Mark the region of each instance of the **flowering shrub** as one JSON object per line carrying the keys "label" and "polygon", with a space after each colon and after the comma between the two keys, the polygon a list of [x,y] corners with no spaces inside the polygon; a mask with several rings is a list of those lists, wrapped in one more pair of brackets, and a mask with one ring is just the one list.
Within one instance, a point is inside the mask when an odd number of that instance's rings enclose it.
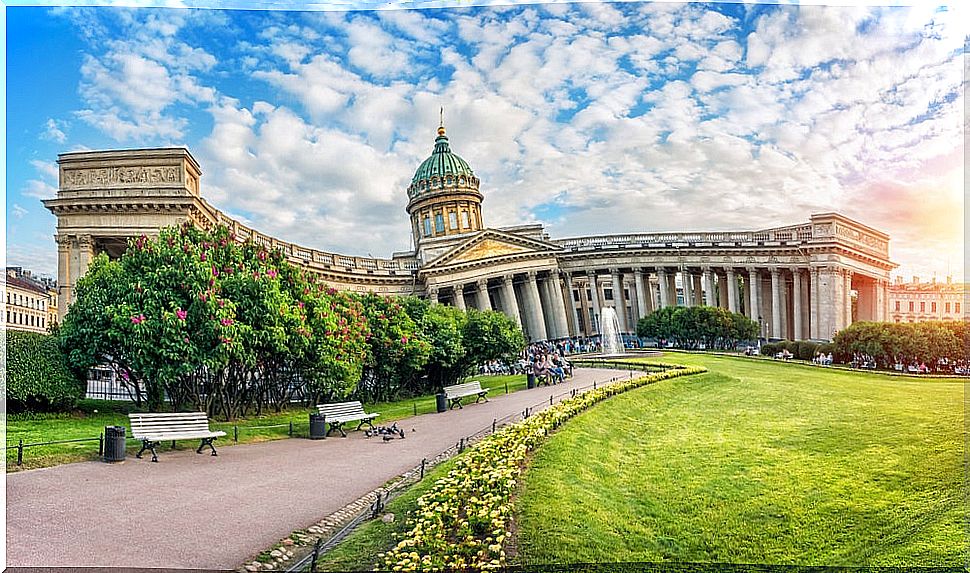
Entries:
{"label": "flowering shrub", "polygon": [[417,500],[417,510],[407,524],[412,527],[392,550],[378,556],[384,560],[377,568],[399,571],[458,569],[490,570],[506,566],[503,543],[508,537],[513,508],[511,500],[516,484],[516,478],[528,452],[533,449],[553,430],[572,417],[604,399],[629,390],[669,378],[705,372],[703,367],[674,369],[614,383],[570,398],[487,437],[470,449],[466,455],[458,459],[449,474],[435,482],[429,491]]}

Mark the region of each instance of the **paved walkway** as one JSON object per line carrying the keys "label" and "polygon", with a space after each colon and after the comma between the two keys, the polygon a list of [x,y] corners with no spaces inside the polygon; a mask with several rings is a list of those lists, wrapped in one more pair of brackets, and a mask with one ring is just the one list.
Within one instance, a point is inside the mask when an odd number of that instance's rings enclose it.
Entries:
{"label": "paved walkway", "polygon": [[362,432],[324,440],[290,439],[220,448],[220,456],[196,455],[193,450],[162,451],[158,464],[130,457],[122,464],[87,462],[7,474],[7,566],[61,566],[231,569],[294,531],[309,526],[420,463],[422,458],[431,458],[468,435],[491,425],[493,419],[513,414],[575,388],[629,376],[629,372],[597,369],[577,369],[575,377],[562,385],[525,390],[492,398],[487,402],[440,414],[428,414],[404,420],[408,438],[386,442],[365,438]]}

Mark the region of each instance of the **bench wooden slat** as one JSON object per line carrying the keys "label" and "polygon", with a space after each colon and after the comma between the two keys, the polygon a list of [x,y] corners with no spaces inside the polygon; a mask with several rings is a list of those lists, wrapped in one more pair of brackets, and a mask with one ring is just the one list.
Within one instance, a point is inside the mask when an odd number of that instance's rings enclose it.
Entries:
{"label": "bench wooden slat", "polygon": [[342,429],[343,423],[353,421],[360,421],[359,429],[362,424],[366,423],[373,427],[371,420],[379,416],[379,413],[366,413],[360,401],[353,401],[349,402],[322,404],[317,405],[318,413],[325,417],[330,426],[328,433],[334,429],[339,430],[342,435],[347,436]]}
{"label": "bench wooden slat", "polygon": [[171,440],[196,439],[202,440],[196,453],[201,453],[202,448],[208,445],[212,451],[212,455],[217,455],[212,442],[215,438],[227,435],[225,431],[214,431],[209,428],[209,422],[205,412],[184,412],[182,413],[133,413],[128,415],[133,437],[143,441],[142,450],[135,456],[140,458],[142,452],[149,448],[153,453],[152,461],[157,461],[157,455],[155,451],[156,443]]}

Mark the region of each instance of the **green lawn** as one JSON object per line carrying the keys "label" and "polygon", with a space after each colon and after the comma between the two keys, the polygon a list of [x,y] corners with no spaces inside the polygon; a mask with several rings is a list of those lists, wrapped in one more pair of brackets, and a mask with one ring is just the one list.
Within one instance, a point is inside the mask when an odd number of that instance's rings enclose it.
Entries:
{"label": "green lawn", "polygon": [[[130,403],[93,400],[83,400],[73,413],[9,415],[6,426],[6,453],[7,471],[45,467],[70,462],[97,459],[97,441],[29,447],[24,449],[22,466],[16,466],[18,440],[22,439],[25,444],[50,441],[97,437],[108,425],[128,426],[127,414],[133,407]],[[310,409],[293,408],[280,413],[271,413],[230,422],[211,422],[210,427],[228,432],[227,436],[216,441],[217,448],[232,444],[237,427],[239,444],[289,438],[289,423],[293,423],[294,436],[307,436]],[[374,422],[379,425],[419,414],[435,412],[435,397],[430,395],[417,398],[387,403],[365,404],[365,410],[382,414]],[[473,376],[468,380],[479,380],[484,388],[490,388],[493,395],[517,391],[526,388],[525,375],[510,376]],[[128,453],[133,456],[140,448],[140,444],[133,440],[128,441]],[[176,443],[178,449],[196,448],[197,443],[185,441]]]}
{"label": "green lawn", "polygon": [[708,374],[670,380],[615,397],[571,421],[538,450],[517,498],[518,561],[528,564],[581,562],[662,561],[864,566],[963,566],[968,554],[964,473],[964,383],[923,381],[781,363],[697,354],[666,353],[662,361],[706,366]]}

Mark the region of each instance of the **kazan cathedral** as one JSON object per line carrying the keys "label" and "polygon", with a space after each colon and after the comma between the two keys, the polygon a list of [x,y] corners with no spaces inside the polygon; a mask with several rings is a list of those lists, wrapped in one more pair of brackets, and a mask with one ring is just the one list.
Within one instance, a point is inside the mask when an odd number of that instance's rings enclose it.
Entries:
{"label": "kazan cathedral", "polygon": [[540,223],[491,229],[484,224],[482,184],[467,161],[453,152],[444,127],[440,126],[430,156],[419,165],[406,191],[414,249],[385,258],[365,258],[315,250],[263,234],[229,217],[202,198],[200,166],[186,148],[169,148],[72,152],[59,155],[59,185],[57,197],[43,202],[57,216],[58,278],[61,318],[72,298],[74,285],[97,253],[120,256],[130,237],[156,234],[160,228],[188,221],[206,228],[225,224],[240,238],[282,250],[291,261],[316,273],[336,289],[426,297],[441,304],[501,311],[520,324],[529,340],[542,340],[599,334],[602,308],[614,307],[622,332],[634,332],[638,319],[663,306],[713,305],[743,313],[759,323],[763,338],[826,340],[855,320],[887,320],[889,273],[895,266],[888,258],[889,235],[834,212],[812,214],[803,222],[761,230],[656,232],[552,238]]}

